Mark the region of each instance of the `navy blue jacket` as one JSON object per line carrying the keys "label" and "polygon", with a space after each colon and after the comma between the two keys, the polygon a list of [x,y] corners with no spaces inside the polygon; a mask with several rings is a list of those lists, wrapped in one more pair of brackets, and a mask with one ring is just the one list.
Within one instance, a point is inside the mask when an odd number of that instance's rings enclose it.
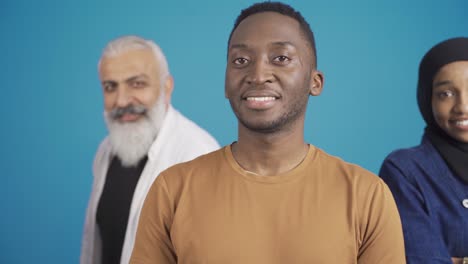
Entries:
{"label": "navy blue jacket", "polygon": [[424,136],[421,145],[411,148],[394,151],[386,158],[379,173],[381,177],[387,184],[391,190],[396,201],[402,221],[405,240],[405,246],[408,264],[452,264],[451,257],[468,257],[468,185],[463,182],[452,173],[445,162],[428,139]]}

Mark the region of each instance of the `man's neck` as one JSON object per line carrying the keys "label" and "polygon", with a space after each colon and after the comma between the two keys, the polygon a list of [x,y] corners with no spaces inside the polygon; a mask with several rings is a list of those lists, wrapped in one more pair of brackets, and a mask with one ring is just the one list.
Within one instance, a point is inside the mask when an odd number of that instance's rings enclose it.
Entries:
{"label": "man's neck", "polygon": [[308,152],[309,146],[304,140],[303,129],[296,129],[289,131],[283,131],[276,133],[266,134],[249,131],[239,128],[239,140],[232,147],[232,152],[234,157],[240,166],[246,170],[253,173],[264,176],[274,176],[292,170],[300,164]]}

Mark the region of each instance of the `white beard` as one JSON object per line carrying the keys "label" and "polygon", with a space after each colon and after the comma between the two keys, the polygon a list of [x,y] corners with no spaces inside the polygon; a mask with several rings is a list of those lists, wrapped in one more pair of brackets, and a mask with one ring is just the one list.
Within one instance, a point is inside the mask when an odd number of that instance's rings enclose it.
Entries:
{"label": "white beard", "polygon": [[164,103],[164,96],[160,96],[160,98],[152,108],[148,110],[147,114],[139,120],[135,122],[122,123],[111,118],[108,112],[103,112],[108,129],[110,142],[112,146],[112,154],[116,155],[121,160],[123,167],[128,167],[137,166],[139,161],[147,154],[152,144],[156,138],[166,114],[166,106]]}

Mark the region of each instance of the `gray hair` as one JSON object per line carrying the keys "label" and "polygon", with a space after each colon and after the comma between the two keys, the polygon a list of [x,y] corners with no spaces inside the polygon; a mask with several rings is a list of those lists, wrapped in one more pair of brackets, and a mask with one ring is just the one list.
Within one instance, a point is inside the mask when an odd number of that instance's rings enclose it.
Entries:
{"label": "gray hair", "polygon": [[104,57],[113,57],[130,50],[148,49],[152,51],[154,55],[156,61],[159,65],[159,72],[161,77],[161,81],[165,80],[169,75],[169,70],[167,60],[160,47],[153,41],[144,39],[137,36],[129,35],[127,36],[123,36],[113,40],[107,44],[102,53],[102,55],[98,63],[98,69],[100,68],[101,62]]}

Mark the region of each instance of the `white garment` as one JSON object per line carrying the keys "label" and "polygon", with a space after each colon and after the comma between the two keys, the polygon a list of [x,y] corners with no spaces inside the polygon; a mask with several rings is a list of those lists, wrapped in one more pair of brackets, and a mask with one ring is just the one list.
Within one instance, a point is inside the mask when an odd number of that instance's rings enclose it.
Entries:
{"label": "white garment", "polygon": [[[160,172],[173,165],[182,162],[188,161],[198,156],[215,150],[219,148],[217,141],[204,130],[185,117],[170,105],[158,135],[156,139],[153,143],[148,153],[148,160],[136,186],[130,210],[126,233],[122,249],[121,262],[127,264],[130,259],[133,248],[139,217],[143,203],[147,193],[153,182]],[[99,232],[96,223],[96,214],[97,208],[103,189],[108,168],[111,158],[111,145],[107,137],[99,147],[93,165],[94,182],[86,214],[80,261],[81,264],[100,264],[101,252],[101,242]]]}

